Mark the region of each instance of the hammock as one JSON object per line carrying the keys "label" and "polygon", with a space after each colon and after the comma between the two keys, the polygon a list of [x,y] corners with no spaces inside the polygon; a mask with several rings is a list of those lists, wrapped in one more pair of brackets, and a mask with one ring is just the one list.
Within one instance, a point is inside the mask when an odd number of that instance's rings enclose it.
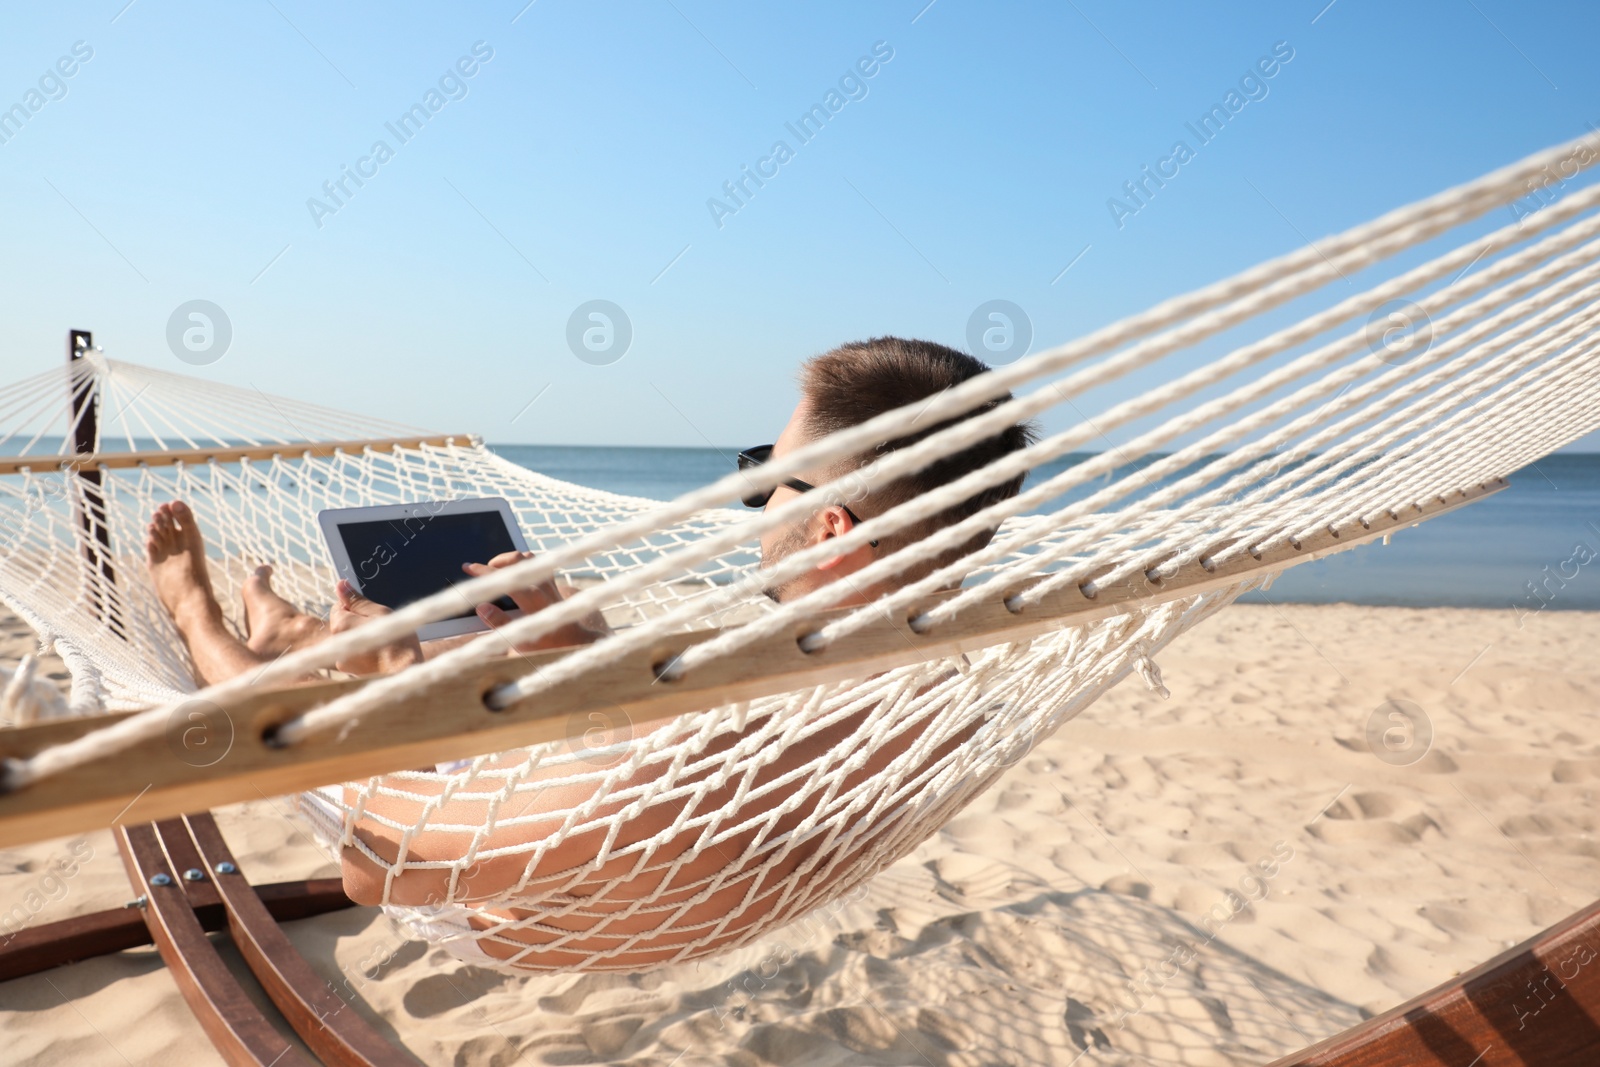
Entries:
{"label": "hammock", "polygon": [[[914,848],[1047,735],[1133,671],[1160,689],[1153,657],[1179,634],[1290,566],[1381,537],[1496,490],[1507,475],[1599,426],[1600,185],[1577,190],[1514,223],[1441,243],[1408,267],[1357,292],[1352,275],[1448,233],[1597,158],[1591,137],[1558,147],[1295,252],[663,504],[577,487],[514,466],[468,435],[441,435],[120,362],[86,346],[68,366],[0,390],[0,491],[10,509],[0,550],[0,594],[69,664],[72,717],[13,731],[0,797],[0,844],[104,824],[107,811],[137,800],[142,820],[276,791],[304,790],[303,810],[332,854],[355,848],[385,872],[385,905],[416,933],[479,963],[517,970],[634,969],[734,949],[847,893]],[[278,591],[311,613],[325,613],[334,577],[314,520],[319,508],[486,495],[509,498],[538,556],[266,665],[257,675],[198,690],[178,636],[149,588],[140,556],[143,524],[157,502],[187,500],[208,539],[212,582],[227,614],[238,619],[240,581],[258,561],[276,565]],[[1067,427],[958,481],[869,518],[839,540],[758,569],[755,538],[827,502],[850,501],[1019,421],[1056,408]],[[294,684],[308,673],[481,602],[555,575],[579,588],[568,600],[404,672],[367,681]],[[884,538],[1027,470],[1026,491],[873,562],[856,581],[904,580],[894,592],[860,608],[835,608],[846,582],[776,605],[761,592],[867,540]],[[736,498],[935,425],[943,428],[803,497],[754,515],[727,508]],[[529,641],[599,610],[615,633],[580,650],[508,658],[507,642]],[[173,759],[174,733],[196,714],[227,729],[226,759]],[[1347,294],[1299,317],[1274,311],[1331,283]],[[399,841],[393,862],[356,837],[357,824],[386,827]],[[1122,378],[1168,359],[1166,384],[1134,391]],[[442,889],[422,902],[396,888],[430,871]],[[47,701],[14,677],[10,699],[44,713]],[[481,817],[453,822],[440,813],[454,801],[473,801]],[[999,527],[986,549],[951,558],[978,531]],[[475,889],[488,869],[504,875],[489,895]]]}

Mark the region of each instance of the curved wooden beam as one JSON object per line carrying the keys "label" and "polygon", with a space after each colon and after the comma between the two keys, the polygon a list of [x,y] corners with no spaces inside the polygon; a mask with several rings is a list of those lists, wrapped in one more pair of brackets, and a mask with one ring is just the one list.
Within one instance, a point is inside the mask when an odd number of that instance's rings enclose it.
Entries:
{"label": "curved wooden beam", "polygon": [[199,860],[195,855],[167,855],[153,825],[118,827],[117,839],[131,882],[146,889],[147,905],[142,911],[155,944],[194,1015],[230,1067],[316,1067],[271,1025],[235,980],[195,916],[186,894],[183,872]]}
{"label": "curved wooden beam", "polygon": [[[205,933],[225,925],[258,981],[320,1062],[331,1067],[417,1067],[417,1059],[379,1035],[294,948],[278,924],[274,908],[285,917],[302,917],[351,905],[336,878],[253,888],[240,870],[214,818],[209,814],[119,829],[118,845],[143,909],[104,912],[27,931],[30,944],[0,948],[0,978],[9,978],[90,955],[154,941],[191,1010],[228,1064],[312,1067],[312,1063],[278,1032],[223,963]],[[147,928],[142,939],[127,928],[132,922]]]}
{"label": "curved wooden beam", "polygon": [[1600,1062],[1600,906],[1599,902],[1472,970],[1366,1022],[1300,1052],[1273,1062],[1269,1067],[1596,1067]]}
{"label": "curved wooden beam", "polygon": [[291,943],[239,868],[210,812],[185,817],[183,823],[225,908],[230,935],[256,978],[298,1034],[321,1060],[334,1067],[416,1067],[418,1060],[381,1037],[349,1004],[334,992],[332,983],[317,973]]}

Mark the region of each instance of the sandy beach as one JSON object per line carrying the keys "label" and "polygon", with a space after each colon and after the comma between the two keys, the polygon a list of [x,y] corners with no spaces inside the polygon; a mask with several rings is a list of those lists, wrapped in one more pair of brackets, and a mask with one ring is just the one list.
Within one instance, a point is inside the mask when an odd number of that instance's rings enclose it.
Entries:
{"label": "sandy beach", "polygon": [[[1600,613],[1500,611],[1333,606],[1236,606],[1181,639],[1158,659],[1172,698],[1163,701],[1134,676],[1043,744],[932,840],[877,878],[858,901],[732,957],[635,976],[501,977],[399,937],[378,910],[360,908],[287,926],[295,943],[346,1000],[426,1064],[932,1064],[1258,1064],[1333,1033],[1475,965],[1592,901],[1600,878],[1595,793],[1600,783]],[[1,1064],[221,1064],[152,948],[0,984]],[[34,923],[120,905],[132,896],[108,831],[0,853],[0,909],[40,901]],[[279,798],[222,809],[218,817],[254,881],[334,874]],[[1410,706],[1421,730],[1376,755],[1367,735],[1401,728],[1388,712]],[[0,662],[13,662],[33,644],[25,625],[0,618]]]}

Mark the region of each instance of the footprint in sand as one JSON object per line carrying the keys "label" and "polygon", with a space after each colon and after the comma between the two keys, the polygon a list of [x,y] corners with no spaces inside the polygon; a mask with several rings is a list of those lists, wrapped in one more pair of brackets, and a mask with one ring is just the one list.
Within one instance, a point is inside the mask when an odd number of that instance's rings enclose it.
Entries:
{"label": "footprint in sand", "polygon": [[1404,815],[1405,807],[1397,797],[1379,790],[1347,794],[1325,812],[1323,817],[1310,827],[1310,833],[1320,840],[1330,843],[1354,842],[1408,844],[1419,841],[1428,829],[1440,832],[1438,824],[1425,812],[1417,810]]}
{"label": "footprint in sand", "polygon": [[1551,776],[1553,782],[1564,784],[1574,783],[1600,777],[1600,760],[1559,760],[1552,769]]}

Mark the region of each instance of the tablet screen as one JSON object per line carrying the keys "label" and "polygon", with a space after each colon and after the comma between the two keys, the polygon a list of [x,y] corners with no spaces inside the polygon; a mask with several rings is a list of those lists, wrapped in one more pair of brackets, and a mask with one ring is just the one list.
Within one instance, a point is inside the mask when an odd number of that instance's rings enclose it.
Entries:
{"label": "tablet screen", "polygon": [[[394,610],[470,578],[460,567],[467,562],[485,563],[499,554],[517,549],[499,511],[410,516],[405,519],[340,522],[337,527],[364,597]],[[506,611],[517,610],[508,596],[494,602]],[[475,615],[469,608],[450,618],[466,618]]]}

